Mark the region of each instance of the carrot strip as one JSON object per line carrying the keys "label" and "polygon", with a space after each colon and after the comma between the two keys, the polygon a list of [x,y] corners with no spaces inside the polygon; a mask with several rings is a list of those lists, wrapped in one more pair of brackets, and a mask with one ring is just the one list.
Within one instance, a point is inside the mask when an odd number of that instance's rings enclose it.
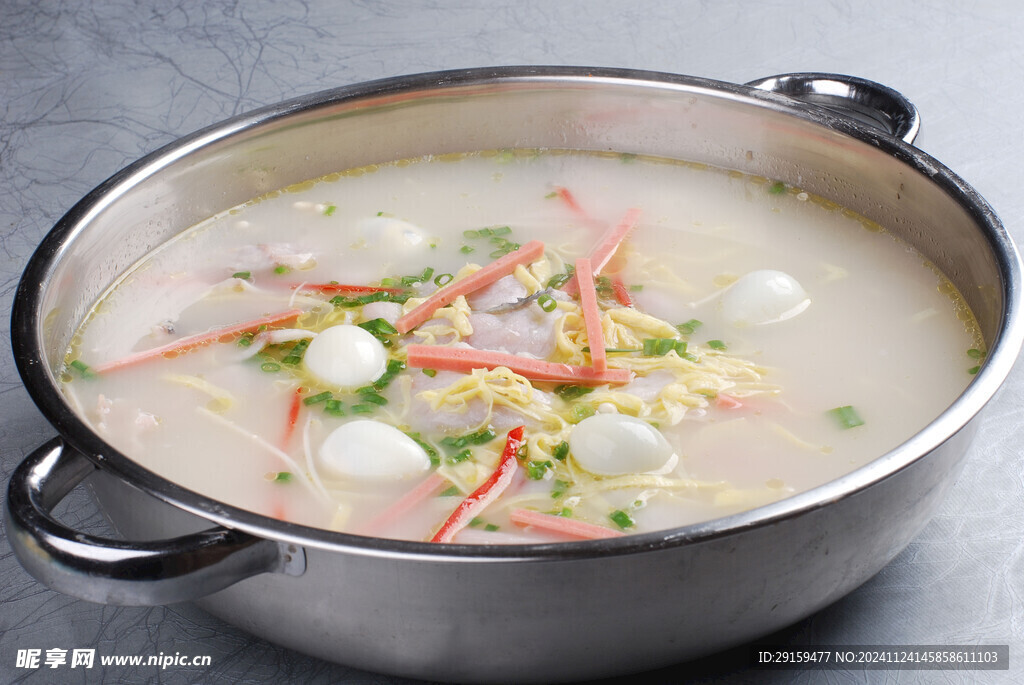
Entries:
{"label": "carrot strip", "polygon": [[297,289],[301,292],[307,292],[311,291],[322,292],[331,292],[366,293],[385,292],[398,295],[404,292],[401,288],[334,283],[320,284],[310,284],[294,284],[288,287],[294,290]]}
{"label": "carrot strip", "polygon": [[[640,217],[641,210],[637,208],[630,208],[617,225],[608,230],[591,252],[590,259],[594,275],[599,274],[605,267],[630,231],[634,228]],[[575,276],[566,283],[563,289],[567,294],[576,295],[578,291],[578,284]]]}
{"label": "carrot strip", "polygon": [[302,388],[297,388],[293,394],[289,410],[287,422],[285,427],[280,446],[282,450],[287,451],[290,442],[296,426],[302,402]]}
{"label": "carrot strip", "polygon": [[233,339],[244,333],[252,332],[263,326],[277,325],[297,317],[304,312],[299,309],[293,309],[284,312],[195,335],[179,339],[168,344],[138,352],[121,359],[95,365],[92,370],[99,373],[120,369],[159,357],[173,358],[179,354],[187,353],[199,347],[216,342],[225,342]]}
{"label": "carrot strip", "polygon": [[525,509],[516,509],[510,513],[510,518],[513,523],[525,526],[531,526],[545,530],[555,532],[582,539],[599,539],[624,536],[624,533],[606,527],[569,518]]}
{"label": "carrot strip", "polygon": [[593,367],[577,366],[552,362],[487,350],[479,350],[467,347],[449,347],[434,345],[409,344],[407,348],[407,366],[414,368],[427,368],[468,373],[475,369],[504,367],[532,381],[550,381],[584,385],[623,384],[631,381],[631,373],[625,369],[607,369],[603,372],[596,371]]}
{"label": "carrot strip", "polygon": [[607,359],[601,322],[601,313],[598,306],[592,268],[590,260],[585,258],[575,260],[575,271],[579,286],[581,307],[590,350],[591,364],[596,373],[604,373],[607,369]]}
{"label": "carrot strip", "polygon": [[435,471],[423,481],[405,494],[361,528],[357,533],[367,535],[373,535],[395,522],[416,506],[440,490],[447,480]]}
{"label": "carrot strip", "polygon": [[506,444],[497,468],[486,481],[463,500],[430,541],[443,543],[451,542],[455,535],[505,491],[511,483],[518,467],[517,454],[523,442],[524,425],[508,431]]}
{"label": "carrot strip", "polygon": [[617,301],[622,305],[628,307],[633,305],[632,299],[621,277],[615,275],[611,280],[613,292]]}
{"label": "carrot strip", "polygon": [[472,274],[436,291],[421,304],[400,318],[395,323],[395,328],[403,334],[428,320],[436,310],[452,302],[460,295],[466,295],[488,285],[513,272],[518,265],[531,263],[544,254],[544,243],[536,240],[527,243],[515,251],[503,256]]}

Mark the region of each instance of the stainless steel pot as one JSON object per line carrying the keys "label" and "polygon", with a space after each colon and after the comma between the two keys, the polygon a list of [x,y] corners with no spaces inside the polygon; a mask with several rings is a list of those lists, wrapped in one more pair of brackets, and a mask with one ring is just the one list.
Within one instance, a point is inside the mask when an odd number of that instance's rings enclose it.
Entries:
{"label": "stainless steel pot", "polygon": [[[327,91],[243,115],[186,137],[131,165],[91,192],[54,227],[30,262],[19,287],[12,322],[14,350],[24,380],[34,400],[61,434],[24,461],[11,478],[5,513],[10,544],[29,573],[56,590],[96,602],[143,605],[195,599],[210,612],[267,639],[316,656],[375,671],[432,679],[517,682],[591,678],[660,667],[751,640],[803,618],[848,593],[888,563],[927,522],[956,478],[980,411],[1004,381],[1021,346],[1021,262],[1008,236],[986,201],[944,166],[910,145],[918,127],[917,111],[900,94],[867,81],[821,74],[788,75],[741,86],[675,75],[606,69],[519,67],[446,72],[385,80]],[[71,335],[91,304],[123,271],[147,252],[203,218],[274,189],[340,169],[426,154],[525,146],[609,150],[688,159],[782,180],[838,202],[888,227],[920,250],[953,280],[976,314],[990,349],[981,371],[952,406],[903,445],[843,478],[775,504],[708,523],[619,539],[548,545],[486,547],[403,542],[339,534],[276,521],[194,494],[145,470],[104,442],[69,409],[58,389],[57,374]],[[49,512],[72,487],[88,477],[101,509],[129,542],[86,537],[59,524]]]}

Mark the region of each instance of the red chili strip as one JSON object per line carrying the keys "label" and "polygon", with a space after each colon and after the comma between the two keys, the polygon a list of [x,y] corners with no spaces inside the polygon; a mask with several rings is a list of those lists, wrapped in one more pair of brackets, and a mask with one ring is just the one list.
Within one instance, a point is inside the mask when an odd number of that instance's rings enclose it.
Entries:
{"label": "red chili strip", "polygon": [[518,467],[517,454],[523,443],[524,426],[520,426],[508,431],[506,444],[497,468],[485,482],[462,501],[451,515],[442,525],[430,542],[447,543],[474,518],[501,495],[510,485]]}

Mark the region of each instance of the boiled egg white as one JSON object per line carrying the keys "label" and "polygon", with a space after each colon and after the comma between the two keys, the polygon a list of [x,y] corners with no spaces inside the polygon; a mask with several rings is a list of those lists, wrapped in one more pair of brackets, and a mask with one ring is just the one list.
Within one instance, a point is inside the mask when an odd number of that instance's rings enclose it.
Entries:
{"label": "boiled egg white", "polygon": [[656,471],[666,466],[674,456],[672,447],[661,433],[647,422],[637,418],[620,414],[602,413],[586,418],[575,426],[569,438],[570,449],[574,459],[583,469],[598,475],[621,475]]}
{"label": "boiled egg white", "polygon": [[307,371],[318,380],[327,385],[342,388],[364,386],[379,378],[385,371],[388,357],[386,349],[380,341],[367,331],[357,326],[345,324],[328,328],[318,334],[310,343],[303,357],[303,363]]}
{"label": "boiled egg white", "polygon": [[740,278],[722,294],[720,302],[722,314],[726,321],[737,326],[761,325],[779,322],[793,317],[804,311],[810,305],[811,300],[798,281],[787,273],[775,270],[756,270],[748,273]]}
{"label": "boiled egg white", "polygon": [[361,419],[345,423],[330,433],[319,448],[319,462],[324,470],[336,476],[356,479],[375,480],[398,479],[416,476],[429,470],[431,464],[429,456],[417,443],[395,427],[377,421]]}

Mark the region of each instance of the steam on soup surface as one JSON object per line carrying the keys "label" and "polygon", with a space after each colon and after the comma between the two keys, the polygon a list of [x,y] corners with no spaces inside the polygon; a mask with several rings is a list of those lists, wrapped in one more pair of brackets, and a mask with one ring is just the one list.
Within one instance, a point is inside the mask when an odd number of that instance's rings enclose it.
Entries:
{"label": "steam on soup surface", "polygon": [[107,440],[150,470],[197,492],[270,516],[334,530],[408,539],[483,543],[568,540],[649,531],[707,520],[770,502],[839,477],[901,443],[940,413],[964,388],[984,349],[972,316],[951,284],[917,253],[868,220],[780,183],[683,163],[607,155],[522,150],[407,161],[353,170],[271,194],[195,226],[139,263],[95,306],[69,351],[64,390],[81,415]]}

